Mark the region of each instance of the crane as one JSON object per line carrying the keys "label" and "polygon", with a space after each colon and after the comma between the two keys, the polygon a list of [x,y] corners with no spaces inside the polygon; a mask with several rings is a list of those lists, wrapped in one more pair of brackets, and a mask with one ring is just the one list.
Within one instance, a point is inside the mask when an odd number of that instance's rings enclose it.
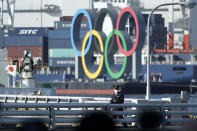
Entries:
{"label": "crane", "polygon": [[[15,0],[6,0],[7,5],[7,9],[9,17],[8,20],[8,26],[9,26],[13,27],[14,23],[14,19],[15,7]],[[4,10],[3,5],[4,7],[4,2],[5,0],[1,0],[1,27],[3,27],[4,26],[3,21],[3,16]]]}

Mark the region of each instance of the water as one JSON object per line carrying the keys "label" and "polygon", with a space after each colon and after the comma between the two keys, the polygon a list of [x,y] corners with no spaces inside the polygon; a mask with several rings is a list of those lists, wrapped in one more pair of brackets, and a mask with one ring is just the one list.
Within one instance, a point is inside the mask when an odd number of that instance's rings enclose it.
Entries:
{"label": "water", "polygon": [[[155,99],[168,98],[180,98],[181,96],[181,94],[152,94],[151,97],[151,99]],[[140,94],[136,95],[125,95],[125,98],[142,99],[145,99],[145,96],[147,95],[143,94],[138,95]],[[190,98],[188,102],[189,103],[197,103],[197,94],[192,94],[192,96]],[[193,95],[196,95],[196,97],[194,96]]]}
{"label": "water", "polygon": [[[168,98],[179,98],[182,96],[179,94],[152,94],[151,97],[151,99],[155,99]],[[136,95],[125,95],[125,98],[141,99],[145,99],[146,95],[147,94],[138,94]]]}
{"label": "water", "polygon": [[[152,94],[151,97],[151,99],[155,99],[168,98],[180,98],[181,96],[181,94]],[[125,95],[125,98],[142,99],[145,99],[145,96],[147,96],[142,94],[140,95]],[[192,103],[196,104],[197,102],[197,94],[192,94],[192,96],[190,96],[188,103]],[[187,111],[197,111],[197,107],[191,107],[187,109],[189,110]]]}

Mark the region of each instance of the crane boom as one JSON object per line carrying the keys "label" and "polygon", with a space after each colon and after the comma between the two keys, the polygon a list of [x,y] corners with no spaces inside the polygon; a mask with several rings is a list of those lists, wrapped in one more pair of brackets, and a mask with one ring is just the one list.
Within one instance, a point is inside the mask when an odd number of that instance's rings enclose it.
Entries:
{"label": "crane boom", "polygon": [[8,14],[9,14],[8,25],[9,25],[13,26],[14,24],[14,20],[15,6],[15,0],[6,0],[7,4]]}

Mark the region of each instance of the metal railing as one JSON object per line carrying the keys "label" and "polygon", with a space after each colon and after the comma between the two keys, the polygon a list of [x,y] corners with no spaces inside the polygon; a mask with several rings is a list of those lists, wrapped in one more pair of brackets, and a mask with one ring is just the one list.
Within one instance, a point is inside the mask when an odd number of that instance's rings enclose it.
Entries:
{"label": "metal railing", "polygon": [[[118,104],[96,103],[1,103],[0,124],[4,123],[5,124],[14,124],[26,122],[29,120],[39,119],[48,124],[49,128],[56,129],[56,126],[61,124],[65,126],[68,125],[78,124],[87,114],[92,113],[96,111],[100,111],[108,114],[112,116],[115,115],[120,116],[118,115],[123,115],[125,119],[119,118],[113,120],[118,124],[122,123],[126,123],[131,126],[136,125],[137,117],[142,111],[147,110],[154,110],[162,112],[165,117],[165,122],[163,125],[163,127],[171,125],[176,126],[180,125],[191,120],[195,119],[197,115],[197,110],[188,110],[188,108],[196,108],[197,104],[127,104]],[[112,108],[117,108],[119,107],[124,108],[124,111],[113,111]]]}
{"label": "metal railing", "polygon": [[[109,102],[111,98],[107,97],[86,97],[64,96],[40,96],[24,95],[0,95],[0,102],[7,103],[82,103],[86,102],[93,103],[109,103]],[[127,103],[131,103],[134,99],[129,98],[125,98],[125,102]]]}

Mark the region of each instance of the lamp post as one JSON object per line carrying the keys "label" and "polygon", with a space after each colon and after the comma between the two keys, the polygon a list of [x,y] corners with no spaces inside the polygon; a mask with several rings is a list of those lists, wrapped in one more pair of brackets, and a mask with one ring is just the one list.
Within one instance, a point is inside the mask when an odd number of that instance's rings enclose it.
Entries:
{"label": "lamp post", "polygon": [[193,2],[188,2],[172,3],[167,3],[159,5],[152,10],[148,17],[147,28],[147,80],[146,95],[146,99],[149,100],[150,100],[151,91],[150,84],[150,19],[154,11],[158,9],[159,7],[171,5],[179,5],[190,9],[194,7],[197,3],[192,1]]}

